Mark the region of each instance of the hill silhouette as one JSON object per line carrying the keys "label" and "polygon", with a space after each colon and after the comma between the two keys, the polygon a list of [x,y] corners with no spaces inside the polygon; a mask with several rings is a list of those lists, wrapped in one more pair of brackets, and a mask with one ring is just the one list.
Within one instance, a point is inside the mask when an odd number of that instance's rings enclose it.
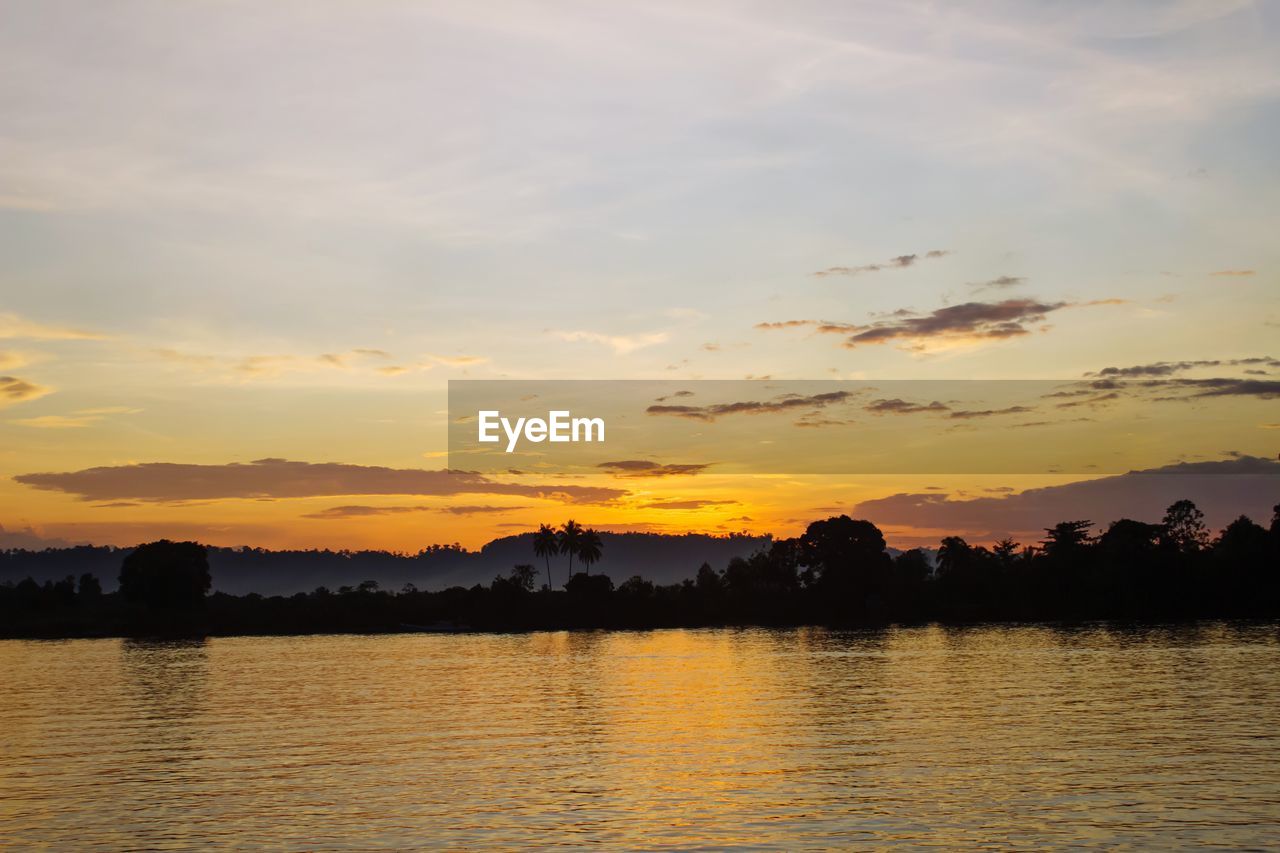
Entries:
{"label": "hill silhouette", "polygon": [[[398,589],[408,582],[425,591],[489,582],[496,574],[506,574],[514,564],[533,562],[532,544],[534,531],[494,539],[475,552],[455,545],[434,545],[409,555],[385,551],[275,550],[249,547],[233,548],[207,546],[213,591],[233,595],[290,595],[324,586],[335,588],[373,580],[383,589]],[[735,557],[747,557],[772,541],[769,536],[684,534],[677,535],[643,532],[601,533],[604,558],[591,572],[606,575],[619,584],[637,573],[661,584],[677,583],[693,575],[703,562],[722,569]],[[0,552],[0,582],[18,582],[29,576],[39,584],[88,573],[97,576],[106,592],[115,591],[121,560],[134,549],[105,546],[78,546],[40,550],[14,549]],[[552,565],[553,576],[560,575],[559,586],[568,580],[565,564]]]}

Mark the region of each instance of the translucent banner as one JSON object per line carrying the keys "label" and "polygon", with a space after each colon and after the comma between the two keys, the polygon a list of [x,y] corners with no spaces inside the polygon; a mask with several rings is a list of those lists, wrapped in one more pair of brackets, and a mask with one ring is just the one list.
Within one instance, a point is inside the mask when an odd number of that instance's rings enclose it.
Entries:
{"label": "translucent banner", "polygon": [[1238,453],[1273,458],[1276,431],[1259,428],[1278,419],[1274,396],[1184,380],[1093,380],[551,380],[450,380],[449,385],[449,468],[489,473],[610,474],[647,477],[696,473],[751,474],[951,474],[1116,473]]}

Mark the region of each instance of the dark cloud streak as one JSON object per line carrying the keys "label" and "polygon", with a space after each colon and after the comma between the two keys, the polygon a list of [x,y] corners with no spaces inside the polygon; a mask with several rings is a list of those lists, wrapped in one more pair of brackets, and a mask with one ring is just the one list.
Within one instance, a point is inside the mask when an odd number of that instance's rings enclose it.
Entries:
{"label": "dark cloud streak", "polygon": [[465,494],[517,495],[579,503],[605,503],[626,495],[625,490],[592,486],[501,483],[475,472],[455,470],[401,469],[340,463],[312,463],[269,458],[246,463],[213,464],[149,463],[100,467],[68,472],[48,472],[17,475],[14,481],[42,490],[67,493],[89,501],[133,500],[157,503],[226,499],[282,499],[350,495],[395,495],[450,496]]}

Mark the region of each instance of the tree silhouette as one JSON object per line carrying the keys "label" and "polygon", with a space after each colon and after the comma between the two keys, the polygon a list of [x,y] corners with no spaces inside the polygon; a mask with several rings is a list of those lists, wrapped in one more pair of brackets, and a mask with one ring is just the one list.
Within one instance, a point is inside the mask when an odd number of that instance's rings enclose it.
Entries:
{"label": "tree silhouette", "polygon": [[598,533],[592,529],[586,529],[581,535],[577,548],[578,556],[584,567],[584,571],[589,574],[590,566],[601,560],[603,544]]}
{"label": "tree silhouette", "polygon": [[850,519],[846,514],[810,524],[799,540],[797,564],[808,569],[802,577],[818,594],[819,605],[835,619],[848,619],[858,613],[877,608],[882,602],[881,594],[889,583],[891,564],[882,532],[870,521]]}
{"label": "tree silhouette", "polygon": [[568,555],[569,577],[573,577],[572,567],[573,557],[578,551],[583,529],[576,521],[570,519],[563,526],[557,537],[558,545],[560,552]]}
{"label": "tree silhouette", "polygon": [[938,561],[940,573],[944,575],[956,574],[964,570],[973,557],[974,550],[962,537],[948,536],[943,539],[938,550]]}
{"label": "tree silhouette", "polygon": [[550,568],[550,556],[560,552],[560,543],[555,530],[550,525],[541,524],[533,539],[533,548],[535,555],[543,557],[545,561],[548,585],[548,589],[554,588]]}
{"label": "tree silhouette", "polygon": [[120,592],[126,600],[144,604],[152,608],[193,608],[202,604],[211,584],[206,547],[194,542],[173,542],[166,539],[139,546],[124,559],[119,577]]}
{"label": "tree silhouette", "polygon": [[1165,529],[1162,525],[1146,523],[1126,518],[1112,522],[1099,539],[1098,543],[1104,550],[1130,556],[1156,549],[1160,544]]}
{"label": "tree silhouette", "polygon": [[1169,506],[1163,520],[1163,524],[1168,541],[1183,553],[1192,553],[1200,551],[1209,543],[1209,532],[1203,521],[1204,515],[1191,500],[1182,499]]}
{"label": "tree silhouette", "polygon": [[511,583],[526,592],[531,592],[535,589],[536,581],[536,570],[534,566],[527,564],[514,565],[510,575],[510,579]]}
{"label": "tree silhouette", "polygon": [[1021,544],[1007,537],[994,544],[992,548],[992,553],[1002,569],[1007,570],[1012,567],[1017,557],[1017,552]]}
{"label": "tree silhouette", "polygon": [[[308,595],[212,595],[204,612],[195,613],[211,584],[205,546],[160,540],[133,550],[101,549],[120,564],[120,592],[101,592],[86,549],[0,550],[0,637],[102,636],[125,631],[147,635],[175,631],[223,635],[393,631],[448,624],[460,630],[559,630],[567,628],[644,628],[725,625],[883,625],[895,622],[1101,620],[1273,619],[1280,615],[1280,516],[1263,526],[1241,515],[1210,539],[1198,509],[1188,500],[1171,505],[1161,524],[1121,517],[1094,539],[1091,521],[1064,521],[1045,530],[1044,548],[1022,548],[1010,539],[983,547],[953,535],[942,540],[935,572],[925,550],[906,551],[890,561],[881,532],[871,522],[840,516],[813,522],[800,537],[773,540],[749,556],[734,556],[722,570],[705,562],[692,578],[664,586],[634,577],[615,590],[609,575],[587,573],[601,559],[600,535],[569,521],[559,533],[543,525],[545,548],[554,539],[556,552],[580,557],[586,571],[571,574],[561,596],[530,594],[541,575],[534,565],[520,565],[488,584],[427,591],[405,583],[398,594],[381,591],[375,581],[341,586],[342,576],[325,577],[337,594],[321,586]],[[251,557],[264,575],[280,559],[340,562],[347,576],[377,577],[378,564],[355,560],[371,556],[406,570],[421,571],[423,555],[451,551],[447,546],[401,557],[380,552],[272,552],[260,549],[208,549],[221,573],[227,559]],[[40,579],[11,580],[18,566],[36,568]]]}
{"label": "tree silhouette", "polygon": [[923,582],[931,575],[931,567],[928,559],[920,548],[915,548],[903,552],[893,559],[893,569],[896,578],[907,582]]}
{"label": "tree silhouette", "polygon": [[1042,543],[1046,554],[1051,557],[1068,557],[1074,555],[1090,542],[1089,530],[1093,523],[1088,520],[1063,521],[1053,527],[1045,529],[1046,536]]}
{"label": "tree silhouette", "polygon": [[79,598],[83,601],[96,601],[102,597],[102,589],[101,584],[96,576],[91,573],[84,573],[79,577],[78,592]]}

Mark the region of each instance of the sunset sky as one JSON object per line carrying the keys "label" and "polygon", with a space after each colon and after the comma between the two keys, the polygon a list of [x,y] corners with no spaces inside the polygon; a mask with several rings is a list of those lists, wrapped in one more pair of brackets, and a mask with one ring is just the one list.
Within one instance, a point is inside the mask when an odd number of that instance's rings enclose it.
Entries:
{"label": "sunset sky", "polygon": [[[569,517],[610,530],[798,532],[812,518],[854,511],[882,524],[891,544],[935,544],[939,532],[1027,534],[1071,508],[1053,495],[1097,501],[1080,474],[795,476],[605,470],[579,479],[446,474],[448,379],[1157,379],[1196,399],[1166,403],[1150,426],[1155,437],[1192,412],[1231,411],[1235,429],[1186,429],[1186,445],[1141,456],[1144,468],[1189,463],[1241,473],[1274,469],[1280,426],[1280,161],[1280,4],[1256,2],[1078,3],[215,3],[127,2],[95,5],[0,3],[0,547],[82,542],[126,545],[166,535],[225,545],[417,548],[454,540],[469,545]],[[981,424],[1014,442],[1061,440],[1080,410],[1053,406]],[[1205,477],[1210,510],[1268,517],[1273,498]],[[1096,511],[1148,514],[1163,498],[1143,488]]]}

